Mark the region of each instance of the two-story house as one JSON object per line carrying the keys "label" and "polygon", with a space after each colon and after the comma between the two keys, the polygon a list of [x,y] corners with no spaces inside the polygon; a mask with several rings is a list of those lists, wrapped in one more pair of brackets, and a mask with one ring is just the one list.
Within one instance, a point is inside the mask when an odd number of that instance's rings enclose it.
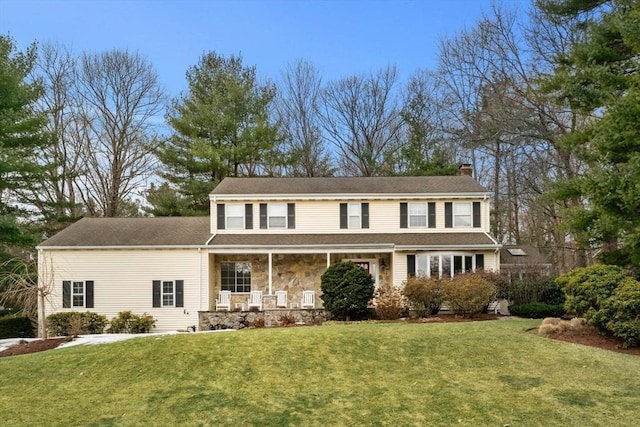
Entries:
{"label": "two-story house", "polygon": [[[286,293],[287,307],[301,307],[303,291],[313,291],[320,297],[320,277],[330,264],[350,260],[356,262],[371,274],[377,286],[387,284],[399,286],[411,275],[451,276],[478,269],[498,270],[500,245],[489,233],[489,193],[467,173],[468,166],[464,164],[458,176],[426,177],[256,178],[226,178],[210,194],[211,217],[127,218],[85,218],[39,245],[40,285],[51,289],[45,308],[47,314],[63,310],[94,311],[112,317],[122,310],[152,314],[157,320],[157,330],[181,329],[198,323],[198,312],[215,310],[220,291],[230,291],[232,309],[245,309],[250,291],[262,291],[265,308],[275,308],[275,292]],[[315,298],[315,308],[322,308],[322,298]]]}

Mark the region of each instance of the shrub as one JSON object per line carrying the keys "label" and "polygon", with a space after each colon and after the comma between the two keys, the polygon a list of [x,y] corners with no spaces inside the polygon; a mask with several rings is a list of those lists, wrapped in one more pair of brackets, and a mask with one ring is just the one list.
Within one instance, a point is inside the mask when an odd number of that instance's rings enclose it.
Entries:
{"label": "shrub", "polygon": [[295,317],[291,314],[282,314],[279,319],[279,323],[283,326],[287,326],[292,325],[296,323]]}
{"label": "shrub", "polygon": [[640,282],[628,277],[615,291],[613,295],[604,302],[602,308],[596,316],[599,320],[595,323],[601,324],[604,323],[608,332],[614,336],[622,340],[624,347],[635,346],[640,345]]}
{"label": "shrub", "polygon": [[118,312],[118,316],[113,318],[110,322],[110,326],[108,330],[109,333],[148,333],[155,325],[155,319],[150,315],[146,313],[140,316],[132,313],[131,311]]}
{"label": "shrub", "polygon": [[519,316],[527,318],[534,318],[559,317],[565,314],[564,305],[554,305],[543,303],[530,303],[526,304],[509,306],[510,313]]}
{"label": "shrub", "polygon": [[566,297],[565,306],[566,311],[577,316],[586,318],[588,322],[601,330],[606,326],[601,323],[593,323],[594,318],[606,299],[612,296],[619,284],[624,281],[627,276],[621,267],[608,265],[596,265],[588,267],[577,268],[557,278],[556,281],[560,286],[564,292]]}
{"label": "shrub", "polygon": [[52,314],[47,317],[47,325],[49,332],[52,336],[76,336],[82,334],[102,334],[107,323],[107,317],[93,312],[63,312]]}
{"label": "shrub", "polygon": [[495,298],[496,292],[496,287],[480,275],[472,273],[460,274],[449,280],[442,280],[442,286],[443,300],[447,302],[455,313],[467,317],[471,317],[482,312],[489,303]]}
{"label": "shrub", "polygon": [[34,329],[31,321],[28,317],[19,315],[4,315],[0,320],[0,339],[7,338],[25,338],[34,336]]}
{"label": "shrub", "polygon": [[441,289],[440,280],[433,278],[429,278],[422,276],[411,277],[404,282],[403,292],[408,302],[410,307],[418,317],[425,317],[438,312],[441,305]]}
{"label": "shrub", "polygon": [[323,301],[325,309],[331,313],[334,317],[349,320],[353,317],[357,317],[367,313],[367,309],[368,303],[371,299],[374,291],[374,282],[372,278],[365,270],[354,263],[350,262],[333,264],[325,271],[321,277],[321,288],[322,294],[320,297]]}
{"label": "shrub", "polygon": [[[545,302],[552,304],[560,304],[564,303],[564,294],[557,284],[552,279],[546,278],[526,278],[528,279],[515,280],[498,290],[498,298],[505,298],[513,305],[520,305],[532,303]],[[547,301],[555,299],[556,301],[561,298],[561,302]]]}
{"label": "shrub", "polygon": [[548,335],[555,334],[561,334],[568,331],[574,332],[577,331],[582,331],[591,328],[586,323],[585,318],[573,318],[570,320],[565,320],[558,318],[553,317],[549,318],[545,318],[538,330],[540,334]]}
{"label": "shrub", "polygon": [[376,314],[379,319],[386,320],[391,320],[400,319],[406,311],[406,299],[401,291],[398,287],[387,285],[380,287],[374,291],[374,295],[371,302]]}
{"label": "shrub", "polygon": [[481,277],[496,287],[496,298],[502,298],[509,299],[509,289],[511,285],[507,276],[498,272],[494,272],[489,270],[478,270],[474,273],[477,277]]}
{"label": "shrub", "polygon": [[264,317],[259,317],[249,323],[249,326],[255,328],[264,328],[266,324]]}

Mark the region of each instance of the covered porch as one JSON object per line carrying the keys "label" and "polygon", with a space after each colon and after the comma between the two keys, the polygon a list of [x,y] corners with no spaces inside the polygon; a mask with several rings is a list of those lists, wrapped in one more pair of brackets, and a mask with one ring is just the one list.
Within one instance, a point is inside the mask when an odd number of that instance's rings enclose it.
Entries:
{"label": "covered porch", "polygon": [[[373,277],[376,287],[393,283],[392,265],[393,259],[393,247],[377,247],[363,248],[332,248],[320,253],[317,248],[270,248],[262,251],[255,248],[242,248],[210,251],[209,256],[209,311],[246,312],[273,311],[273,316],[282,316],[285,311],[322,309],[321,290],[321,276],[331,264],[348,261],[353,261],[368,271]],[[221,291],[225,291],[230,299],[229,304],[220,307]],[[310,295],[313,303],[309,304]]]}

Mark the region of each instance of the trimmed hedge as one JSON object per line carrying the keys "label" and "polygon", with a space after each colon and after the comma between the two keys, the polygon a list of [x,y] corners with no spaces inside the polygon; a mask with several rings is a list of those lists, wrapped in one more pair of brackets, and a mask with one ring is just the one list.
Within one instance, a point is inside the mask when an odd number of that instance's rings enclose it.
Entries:
{"label": "trimmed hedge", "polygon": [[446,279],[442,280],[442,291],[443,299],[451,308],[456,314],[466,317],[472,317],[483,312],[487,305],[495,298],[496,292],[496,286],[484,278],[482,275],[474,273],[456,275],[453,279]]}
{"label": "trimmed hedge", "polygon": [[11,315],[0,318],[0,339],[9,338],[27,338],[34,337],[34,329],[31,320],[25,316]]}
{"label": "trimmed hedge", "polygon": [[517,316],[528,318],[533,318],[560,317],[565,314],[564,306],[563,305],[540,303],[530,303],[511,306],[509,308],[510,313]]}
{"label": "trimmed hedge", "polygon": [[102,334],[107,323],[107,317],[93,312],[72,312],[63,312],[52,314],[47,317],[47,327],[51,335],[56,336],[76,336],[82,334]]}
{"label": "trimmed hedge", "polygon": [[330,312],[334,319],[339,319],[350,320],[358,318],[368,313],[368,304],[373,295],[375,286],[373,279],[369,273],[361,267],[350,261],[331,265],[321,276],[321,288],[322,294],[320,297],[323,301],[324,307],[326,311]]}

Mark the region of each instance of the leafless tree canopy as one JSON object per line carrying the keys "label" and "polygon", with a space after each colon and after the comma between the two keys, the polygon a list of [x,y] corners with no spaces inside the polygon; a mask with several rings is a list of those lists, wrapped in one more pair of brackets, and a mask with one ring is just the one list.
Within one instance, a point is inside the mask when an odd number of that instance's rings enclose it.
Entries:
{"label": "leafless tree canopy", "polygon": [[399,114],[398,96],[396,91],[397,75],[395,67],[388,67],[375,74],[368,76],[351,76],[328,84],[322,92],[322,105],[321,122],[323,127],[338,153],[341,173],[348,175],[363,176],[376,176],[393,172],[393,161],[399,149],[401,138],[402,121]]}

